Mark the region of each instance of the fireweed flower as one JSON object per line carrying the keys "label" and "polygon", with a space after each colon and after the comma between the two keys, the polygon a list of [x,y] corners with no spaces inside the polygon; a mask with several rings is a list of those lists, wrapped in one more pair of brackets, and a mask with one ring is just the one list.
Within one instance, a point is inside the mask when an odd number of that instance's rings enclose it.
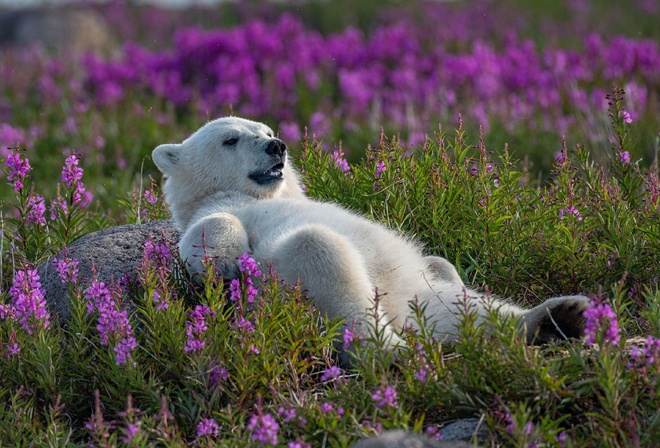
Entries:
{"label": "fireweed flower", "polygon": [[350,328],[346,328],[343,335],[343,349],[345,349],[349,348],[355,337],[354,333]]}
{"label": "fireweed flower", "polygon": [[9,358],[13,356],[18,355],[20,352],[20,348],[19,343],[15,342],[12,344],[8,344],[7,347],[7,353],[6,357]]}
{"label": "fireweed flower", "polygon": [[[244,275],[244,288],[246,295],[247,302],[252,303],[259,292],[254,286],[254,282],[250,276],[261,276],[262,274],[258,267],[256,261],[247,253],[245,253],[236,260],[239,262],[239,269]],[[233,279],[230,284],[230,299],[233,301],[239,301],[242,295],[241,283],[239,279]]]}
{"label": "fireweed flower", "polygon": [[191,320],[186,322],[186,333],[188,338],[184,350],[187,352],[194,352],[202,350],[206,345],[206,341],[203,340],[204,334],[208,328],[206,321],[206,317],[212,317],[216,315],[216,313],[212,311],[207,307],[203,305],[197,305],[194,310],[190,312]]}
{"label": "fireweed flower", "polygon": [[52,265],[56,266],[56,270],[63,284],[64,283],[77,283],[79,271],[78,266],[78,260],[69,258],[65,256],[61,260],[57,258],[53,258]]}
{"label": "fireweed flower", "polygon": [[332,380],[337,377],[341,375],[341,369],[337,366],[333,366],[325,370],[321,378],[321,382],[326,382]]}
{"label": "fireweed flower", "polygon": [[625,123],[629,124],[633,122],[632,118],[628,112],[624,110],[621,113],[623,119]]}
{"label": "fireweed flower", "polygon": [[[104,282],[99,282],[95,280],[84,292],[85,296],[89,301],[87,305],[88,315],[96,311],[99,314],[97,326],[100,336],[101,345],[109,345],[111,340],[119,340],[114,349],[115,353],[115,360],[118,365],[123,364],[130,358],[130,353],[137,347],[137,343],[133,335],[132,327],[128,319],[128,315],[126,310],[117,310],[117,303],[113,294],[107,287]],[[115,292],[120,293],[119,289]]]}
{"label": "fireweed flower", "polygon": [[433,439],[437,440],[441,440],[443,439],[443,435],[441,431],[437,428],[437,426],[430,425],[426,428],[425,432],[427,436]]}
{"label": "fireweed flower", "polygon": [[36,270],[30,269],[24,270],[16,270],[12,286],[9,291],[9,295],[12,299],[13,314],[20,325],[30,335],[39,327],[47,328],[50,323],[50,315],[46,307],[46,302],[44,296],[44,292],[41,288],[40,278]]}
{"label": "fireweed flower", "polygon": [[148,203],[152,204],[156,204],[158,201],[158,197],[153,194],[150,190],[145,190],[144,196]]}
{"label": "fireweed flower", "polygon": [[219,434],[219,427],[213,418],[205,418],[200,421],[197,426],[197,436],[201,438],[202,437],[212,437],[210,436],[217,437]]}
{"label": "fireweed flower", "polygon": [[162,243],[158,244],[153,243],[150,239],[144,242],[143,259],[156,268],[160,268],[169,271],[169,267],[171,260],[171,254],[166,244]]}
{"label": "fireweed flower", "polygon": [[281,405],[277,412],[277,415],[281,418],[282,418],[285,423],[288,423],[294,420],[296,416],[296,412],[295,408],[285,408]]}
{"label": "fireweed flower", "polygon": [[247,429],[252,432],[252,439],[257,441],[262,445],[270,445],[275,446],[278,442],[278,434],[279,426],[275,420],[274,417],[269,414],[262,415],[253,415],[250,420]]}
{"label": "fireweed flower", "polygon": [[130,356],[131,352],[137,347],[137,340],[133,337],[123,338],[115,347],[114,350],[116,354],[116,363],[119,365],[125,363]]}
{"label": "fireweed flower", "polygon": [[244,253],[241,257],[238,258],[238,262],[240,263],[239,269],[247,275],[254,275],[259,276],[263,274],[259,270],[256,262],[248,253]]}
{"label": "fireweed flower", "polygon": [[585,333],[587,335],[586,344],[595,344],[598,334],[604,330],[603,344],[617,345],[620,339],[617,316],[608,303],[599,303],[592,301],[584,314],[586,320]]}
{"label": "fireweed flower", "polygon": [[227,369],[216,365],[211,371],[209,375],[209,386],[214,387],[218,384],[227,380],[229,376]]}
{"label": "fireweed flower", "polygon": [[384,161],[380,161],[376,163],[375,176],[379,176],[385,172],[387,168],[386,169],[386,165]]}
{"label": "fireweed flower", "polygon": [[139,433],[139,427],[132,423],[129,423],[126,428],[125,431],[125,436],[120,439],[126,444],[130,444]]}
{"label": "fireweed flower", "polygon": [[636,346],[632,348],[630,355],[635,362],[628,365],[631,368],[635,366],[649,367],[655,364],[660,358],[660,339],[654,337],[649,335],[646,340],[644,346]]}
{"label": "fireweed flower", "polygon": [[582,221],[582,217],[578,209],[575,207],[571,205],[571,206],[566,208],[560,209],[559,214],[558,214],[560,219],[563,219],[565,215],[571,216],[569,215],[571,215],[575,216],[578,221]]}
{"label": "fireweed flower", "polygon": [[83,175],[83,169],[78,166],[79,160],[74,154],[66,158],[61,177],[62,180],[68,188],[73,189],[72,196],[72,204],[83,203],[83,194],[85,198],[85,203],[89,202],[87,195],[84,185],[81,180]]}
{"label": "fireweed flower", "polygon": [[619,154],[619,159],[621,163],[626,164],[630,163],[631,160],[630,155],[628,151],[624,151],[620,153]]}
{"label": "fireweed flower", "polygon": [[425,369],[421,368],[420,368],[418,372],[414,374],[414,377],[423,383],[426,383],[427,379],[427,372]]}
{"label": "fireweed flower", "polygon": [[249,320],[245,319],[246,318],[242,316],[239,318],[234,320],[232,327],[233,329],[238,330],[243,333],[251,333],[255,331],[255,327],[254,326]]}
{"label": "fireweed flower", "polygon": [[35,196],[31,196],[28,198],[26,206],[27,210],[27,215],[25,223],[27,225],[33,224],[45,227],[46,223],[44,215],[46,210],[44,199],[41,195],[37,195]]}
{"label": "fireweed flower", "polygon": [[335,161],[334,165],[336,169],[337,168],[341,169],[342,173],[345,173],[351,170],[347,160],[343,157],[343,153],[339,151],[334,151],[331,156],[331,159]]}
{"label": "fireweed flower", "polygon": [[376,407],[380,408],[385,407],[398,407],[397,396],[397,392],[393,386],[388,386],[383,389],[378,389],[373,393],[372,398],[375,403]]}
{"label": "fireweed flower", "polygon": [[29,171],[32,169],[27,158],[22,159],[20,153],[16,152],[8,155],[6,161],[5,166],[10,169],[7,176],[7,180],[14,188],[15,193],[19,193],[24,186],[22,182],[28,175]]}

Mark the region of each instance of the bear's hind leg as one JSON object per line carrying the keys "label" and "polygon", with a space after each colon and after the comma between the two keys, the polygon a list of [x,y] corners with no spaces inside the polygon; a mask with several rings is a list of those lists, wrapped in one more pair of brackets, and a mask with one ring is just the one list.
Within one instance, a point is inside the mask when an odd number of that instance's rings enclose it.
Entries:
{"label": "bear's hind leg", "polygon": [[310,225],[298,229],[284,236],[275,243],[271,259],[278,276],[288,283],[293,284],[300,281],[307,294],[313,301],[315,306],[332,318],[338,317],[346,319],[346,325],[358,324],[358,332],[367,333],[375,323],[373,316],[375,310],[379,318],[378,325],[384,325],[383,329],[390,348],[398,344],[400,339],[388,322],[397,316],[386,316],[382,307],[374,310],[375,288],[370,279],[367,267],[360,252],[344,237],[325,226],[317,225]]}
{"label": "bear's hind leg", "polygon": [[526,339],[529,344],[541,345],[555,340],[570,339],[578,339],[584,334],[586,322],[583,312],[589,307],[589,298],[577,295],[552,298],[537,306],[525,312],[524,319],[526,326]]}

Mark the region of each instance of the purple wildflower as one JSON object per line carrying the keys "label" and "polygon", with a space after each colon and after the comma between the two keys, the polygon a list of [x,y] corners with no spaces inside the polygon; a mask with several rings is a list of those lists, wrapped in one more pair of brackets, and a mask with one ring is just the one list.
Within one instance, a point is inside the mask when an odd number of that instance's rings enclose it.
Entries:
{"label": "purple wildflower", "polygon": [[240,318],[236,319],[232,325],[232,329],[238,330],[243,333],[251,333],[255,331],[255,328],[253,324],[242,316]]}
{"label": "purple wildflower", "polygon": [[420,368],[418,372],[414,374],[414,377],[423,383],[426,383],[427,379],[427,372],[425,369],[421,368]]}
{"label": "purple wildflower", "polygon": [[16,152],[8,155],[6,161],[5,166],[9,168],[9,172],[7,176],[7,179],[14,188],[15,193],[19,193],[24,186],[22,182],[28,175],[29,171],[32,169],[27,158],[22,159],[20,153]]}
{"label": "purple wildflower", "polygon": [[578,209],[575,207],[571,205],[570,207],[564,208],[559,211],[559,219],[563,219],[565,214],[570,215],[576,216],[577,220],[580,221],[583,219]]}
{"label": "purple wildflower", "polygon": [[74,155],[70,155],[72,156],[67,157],[62,171],[61,178],[68,188],[71,188],[74,184],[82,179],[83,174],[83,170],[78,165],[80,160]]}
{"label": "purple wildflower", "polygon": [[384,161],[380,161],[376,163],[376,165],[375,176],[379,176],[385,172],[387,168],[385,163]]}
{"label": "purple wildflower", "polygon": [[[637,346],[633,347],[630,353],[631,356],[637,365],[647,367],[654,365],[660,358],[660,339],[654,337],[649,335],[646,340],[644,346]],[[629,367],[633,367],[632,363]]]}
{"label": "purple wildflower", "polygon": [[626,164],[630,163],[631,159],[630,155],[628,151],[624,151],[619,154],[619,159],[621,163]]}
{"label": "purple wildflower", "polygon": [[145,190],[144,196],[148,203],[152,204],[156,204],[158,201],[158,197],[153,194],[150,190]]}
{"label": "purple wildflower", "polygon": [[151,240],[147,240],[144,244],[144,248],[143,255],[144,260],[151,262],[155,267],[160,268],[164,268],[169,270],[169,265],[171,261],[171,254],[166,244],[162,243],[156,244]]}
{"label": "purple wildflower", "polygon": [[284,422],[286,423],[290,422],[294,420],[296,416],[296,412],[295,408],[285,408],[281,405],[277,412],[277,415],[282,418],[283,418]]}
{"label": "purple wildflower", "polygon": [[20,348],[19,343],[15,342],[12,344],[8,344],[7,347],[7,353],[6,357],[9,358],[13,356],[18,355],[20,352]]}
{"label": "purple wildflower", "polygon": [[334,409],[334,406],[330,403],[325,402],[321,404],[320,409],[323,414],[326,414]]}
{"label": "purple wildflower", "polygon": [[311,448],[311,446],[309,443],[297,442],[289,442],[287,446],[287,448]]}
{"label": "purple wildflower", "polygon": [[587,335],[586,344],[593,344],[597,341],[597,336],[604,328],[605,332],[603,343],[608,343],[615,346],[620,340],[618,324],[616,315],[609,304],[592,301],[584,314],[586,321],[585,335]]}
{"label": "purple wildflower", "polygon": [[40,278],[36,270],[28,269],[24,270],[19,270],[15,272],[13,283],[9,291],[9,295],[12,299],[13,312],[15,317],[24,330],[31,334],[39,327],[47,328],[50,323],[50,315],[46,307],[46,302],[44,298],[44,292],[41,288]]}
{"label": "purple wildflower", "polygon": [[376,390],[373,394],[372,399],[374,400],[376,407],[381,408],[386,406],[389,407],[398,407],[397,398],[397,392],[393,386],[388,386],[383,389]]}
{"label": "purple wildflower", "polygon": [[25,224],[27,225],[34,224],[45,227],[46,223],[44,215],[46,210],[44,198],[39,195],[31,196],[28,198],[26,206],[27,210],[27,216]]}
{"label": "purple wildflower", "polygon": [[209,386],[214,387],[218,384],[227,380],[229,376],[227,369],[216,365],[211,371],[209,375]]}
{"label": "purple wildflower", "polygon": [[55,221],[58,217],[61,210],[63,212],[64,216],[68,216],[69,210],[66,201],[60,197],[58,192],[58,198],[51,200],[49,207],[50,215],[49,217],[51,221]]}
{"label": "purple wildflower", "polygon": [[123,338],[115,347],[114,350],[116,354],[116,363],[119,365],[124,364],[130,356],[131,352],[137,347],[137,340],[133,337]]}
{"label": "purple wildflower", "polygon": [[372,423],[370,420],[364,420],[363,419],[362,424],[365,429],[370,430],[377,434],[381,434],[383,430],[383,425],[382,423],[377,421]]}
{"label": "purple wildflower", "polygon": [[160,293],[157,291],[153,291],[152,296],[152,300],[155,305],[156,303],[156,310],[159,311],[163,311],[169,308],[169,304],[167,300],[166,297],[162,297]]}
{"label": "purple wildflower", "polygon": [[504,418],[507,423],[507,425],[505,428],[508,434],[513,435],[515,431],[516,427],[516,425],[511,414],[507,413]]}
{"label": "purple wildflower", "polygon": [[337,366],[332,366],[324,371],[323,376],[322,374],[321,380],[322,382],[326,382],[331,380],[341,375],[341,369]]}
{"label": "purple wildflower", "polygon": [[240,300],[241,296],[240,280],[236,279],[232,279],[231,283],[230,284],[230,298],[232,301],[236,301]]}
{"label": "purple wildflower", "polygon": [[116,354],[115,359],[118,365],[125,363],[130,356],[131,351],[137,347],[136,340],[132,337],[133,333],[132,327],[128,319],[128,314],[126,310],[119,310],[114,295],[107,287],[104,282],[99,282],[95,280],[85,291],[85,296],[89,301],[87,305],[88,313],[91,313],[95,311],[99,314],[97,326],[100,336],[100,341],[102,345],[109,345],[111,339],[119,341],[114,349]]}
{"label": "purple wildflower", "polygon": [[335,165],[334,163],[335,168],[337,168],[341,169],[342,173],[345,173],[351,170],[350,165],[349,165],[347,160],[343,157],[343,153],[340,151],[334,151],[331,156],[331,159],[335,161]]}
{"label": "purple wildflower", "polygon": [[355,338],[355,334],[354,333],[351,329],[347,327],[344,332],[343,339],[343,349],[348,349]]}
{"label": "purple wildflower", "polygon": [[443,439],[443,435],[441,431],[437,428],[437,426],[430,425],[426,428],[425,432],[427,436],[433,439],[437,440],[441,440]]}
{"label": "purple wildflower", "polygon": [[565,431],[561,431],[556,437],[556,439],[559,443],[562,448],[566,446],[567,435]]}
{"label": "purple wildflower", "polygon": [[219,434],[219,426],[213,418],[205,418],[200,421],[197,426],[197,437],[217,437]]}
{"label": "purple wildflower", "polygon": [[270,445],[275,446],[278,442],[278,434],[279,426],[275,420],[274,417],[269,414],[262,415],[253,415],[250,420],[247,429],[252,432],[252,439],[257,441],[263,445]]}
{"label": "purple wildflower", "polygon": [[121,438],[122,441],[127,444],[131,444],[136,436],[139,434],[139,427],[132,423],[129,423],[126,428],[125,431],[125,436]]}
{"label": "purple wildflower", "polygon": [[633,121],[631,116],[628,111],[623,110],[622,113],[622,117],[624,122],[628,124],[632,123]]}
{"label": "purple wildflower", "polygon": [[[66,186],[73,189],[72,194],[72,204],[79,204],[82,206],[86,205],[91,200],[91,196],[88,197],[89,192],[86,192],[84,185],[81,180],[83,175],[83,169],[78,166],[79,160],[74,154],[66,158],[61,177]],[[85,199],[83,202],[83,195],[85,195]]]}
{"label": "purple wildflower", "polygon": [[69,282],[74,284],[78,282],[78,276],[79,272],[78,265],[78,260],[74,259],[67,258],[66,255],[61,260],[57,258],[53,258],[51,263],[56,266],[56,270],[63,284],[70,283]]}
{"label": "purple wildflower", "polygon": [[187,329],[186,332],[188,338],[184,350],[187,352],[194,352],[202,350],[206,346],[206,342],[202,338],[208,327],[206,321],[207,316],[212,317],[216,315],[216,313],[212,311],[207,307],[203,305],[197,305],[194,310],[190,312],[191,321],[187,321],[186,324]]}
{"label": "purple wildflower", "polygon": [[238,258],[238,262],[240,263],[239,269],[247,275],[252,275],[259,276],[263,274],[259,270],[256,262],[248,253],[244,253],[241,257]]}

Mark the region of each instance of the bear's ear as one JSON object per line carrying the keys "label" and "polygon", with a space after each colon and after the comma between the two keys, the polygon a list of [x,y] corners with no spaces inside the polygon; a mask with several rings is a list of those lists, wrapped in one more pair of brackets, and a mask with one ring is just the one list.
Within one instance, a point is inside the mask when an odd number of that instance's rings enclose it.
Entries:
{"label": "bear's ear", "polygon": [[171,174],[179,160],[179,154],[183,145],[181,144],[163,144],[154,149],[152,153],[152,158],[154,162],[163,174]]}

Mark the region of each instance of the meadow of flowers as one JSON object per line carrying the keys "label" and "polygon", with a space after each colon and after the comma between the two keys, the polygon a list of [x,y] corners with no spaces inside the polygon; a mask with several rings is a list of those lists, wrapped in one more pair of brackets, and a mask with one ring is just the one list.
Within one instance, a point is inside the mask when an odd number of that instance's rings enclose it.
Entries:
{"label": "meadow of flowers", "polygon": [[[490,430],[482,442],[493,447],[654,446],[660,439],[660,182],[658,178],[660,50],[656,35],[608,35],[620,24],[585,21],[597,1],[572,2],[571,16],[561,24],[542,21],[531,10],[503,23],[518,3],[512,0],[499,9],[490,3],[432,4],[369,11],[353,27],[315,28],[304,9],[297,16],[272,6],[256,12],[245,6],[206,11],[204,27],[192,26],[200,11],[171,14],[118,1],[100,7],[126,42],[116,55],[49,55],[38,49],[0,52],[0,151],[3,162],[0,310],[0,445],[72,446],[348,446],[359,438],[400,427],[440,438],[443,424],[462,417],[479,417]],[[146,242],[140,268],[121,279],[81,278],[76,255],[65,248],[81,235],[119,223],[141,223],[169,217],[149,153],[159,143],[180,140],[207,120],[231,112],[270,123],[289,142],[309,196],[340,203],[421,240],[429,251],[454,261],[465,282],[532,306],[553,295],[581,293],[592,297],[584,339],[538,348],[525,346],[513,323],[493,318],[488,327],[473,328],[474,316],[466,309],[459,343],[446,345],[425,333],[403,332],[407,344],[393,356],[382,351],[382,331],[360,334],[322,316],[308,304],[300,287],[282,284],[266,266],[256,266],[248,253],[240,258],[241,277],[228,283],[211,268],[202,285],[191,282],[182,268],[174,243]],[[65,324],[49,309],[37,267],[48,262],[69,290],[71,317]],[[354,366],[338,366],[334,347],[353,343],[357,346]],[[658,13],[653,2],[638,1],[627,11],[644,23],[644,16]],[[169,38],[176,19],[190,21]],[[326,4],[328,17],[342,1]]]}

